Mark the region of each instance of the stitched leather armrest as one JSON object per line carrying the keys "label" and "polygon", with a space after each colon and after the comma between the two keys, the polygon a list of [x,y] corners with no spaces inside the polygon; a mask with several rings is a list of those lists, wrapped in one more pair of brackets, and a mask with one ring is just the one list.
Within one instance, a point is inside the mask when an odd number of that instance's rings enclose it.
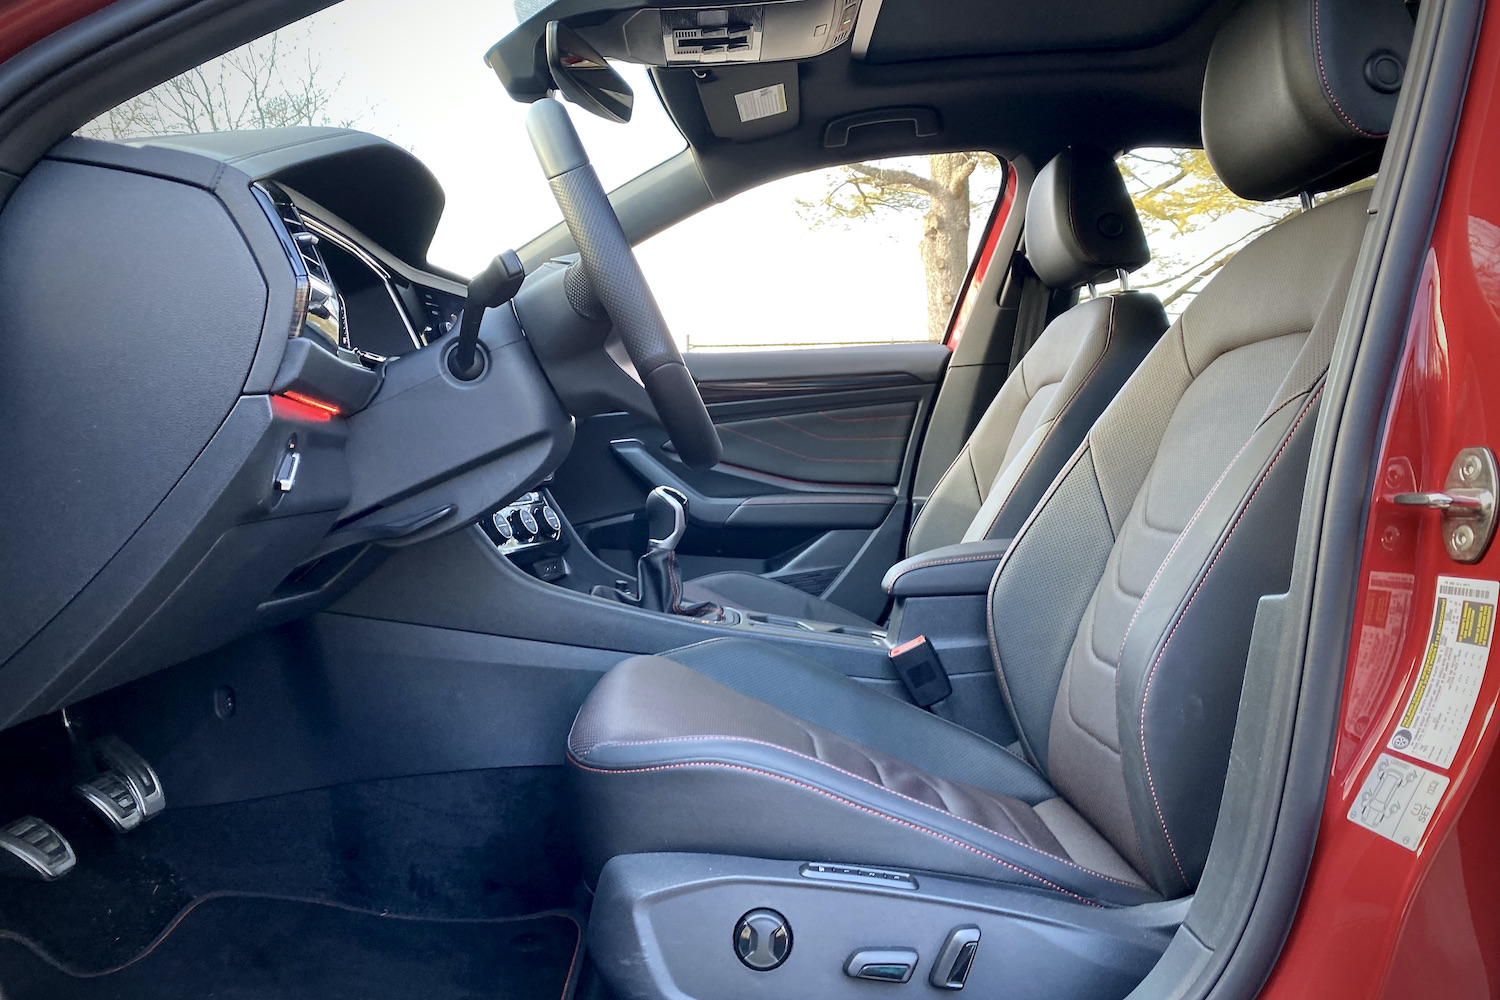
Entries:
{"label": "stitched leather armrest", "polygon": [[883,587],[888,594],[897,597],[986,594],[997,567],[1013,540],[1006,538],[962,543],[939,547],[901,561],[892,566],[883,579]]}

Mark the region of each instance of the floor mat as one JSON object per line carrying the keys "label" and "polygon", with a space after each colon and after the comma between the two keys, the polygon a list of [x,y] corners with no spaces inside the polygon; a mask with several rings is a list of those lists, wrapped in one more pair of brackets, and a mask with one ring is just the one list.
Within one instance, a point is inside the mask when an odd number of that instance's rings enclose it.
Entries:
{"label": "floor mat", "polygon": [[552,913],[513,918],[442,919],[406,917],[312,900],[239,893],[206,895],[183,909],[153,943],[130,960],[111,969],[72,969],[23,939],[0,932],[0,995],[6,1000],[422,1000],[559,1000],[569,995],[581,948],[579,923],[568,913]]}

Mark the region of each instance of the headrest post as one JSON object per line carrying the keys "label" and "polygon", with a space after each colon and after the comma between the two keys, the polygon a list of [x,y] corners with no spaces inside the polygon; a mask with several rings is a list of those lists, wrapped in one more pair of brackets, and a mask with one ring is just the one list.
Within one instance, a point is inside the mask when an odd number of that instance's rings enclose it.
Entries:
{"label": "headrest post", "polygon": [[1116,272],[1121,291],[1130,291],[1129,272],[1122,268],[1117,268]]}
{"label": "headrest post", "polygon": [[1087,283],[1087,287],[1090,299],[1094,299],[1098,297],[1096,282],[1091,281]]}
{"label": "headrest post", "polygon": [[1314,206],[1314,198],[1310,191],[1305,190],[1300,193],[1300,204],[1302,212],[1309,212]]}

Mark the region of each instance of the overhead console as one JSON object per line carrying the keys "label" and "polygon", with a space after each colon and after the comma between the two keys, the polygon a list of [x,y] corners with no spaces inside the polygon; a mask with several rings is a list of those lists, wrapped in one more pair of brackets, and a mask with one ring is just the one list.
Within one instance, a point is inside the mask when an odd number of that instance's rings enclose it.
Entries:
{"label": "overhead console", "polygon": [[[808,59],[830,51],[850,40],[856,29],[862,4],[879,7],[868,0],[786,0],[725,6],[652,6],[623,8],[619,0],[603,0],[593,4],[570,5],[569,25],[606,57],[661,67],[680,67],[787,62]],[[542,48],[546,22],[556,13],[545,9],[498,42],[485,57],[513,98],[522,101],[537,100],[553,87]]]}

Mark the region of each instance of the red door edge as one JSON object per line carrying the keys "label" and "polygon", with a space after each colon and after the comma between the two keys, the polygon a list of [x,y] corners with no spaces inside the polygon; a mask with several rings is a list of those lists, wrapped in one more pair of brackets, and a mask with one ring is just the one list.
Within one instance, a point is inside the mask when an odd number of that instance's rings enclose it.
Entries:
{"label": "red door edge", "polygon": [[1435,684],[1452,693],[1463,685],[1437,667],[1433,630],[1438,577],[1456,578],[1461,588],[1500,581],[1500,545],[1493,545],[1476,565],[1457,564],[1445,552],[1436,512],[1399,507],[1390,498],[1399,491],[1440,490],[1459,449],[1484,445],[1500,453],[1500,170],[1500,17],[1484,21],[1449,168],[1408,329],[1391,410],[1383,435],[1362,558],[1339,727],[1318,838],[1297,918],[1263,995],[1270,997],[1473,997],[1500,995],[1500,854],[1493,847],[1500,830],[1500,760],[1494,753],[1500,704],[1500,657],[1491,657],[1473,690],[1473,711],[1462,723],[1463,698],[1450,699],[1431,737],[1410,735],[1413,696],[1422,702]]}
{"label": "red door edge", "polygon": [[984,240],[970,268],[969,275],[952,314],[944,343],[951,351],[956,351],[961,341],[978,295],[987,275],[1014,202],[1016,185],[1014,168],[1006,163],[1002,188],[987,224]]}
{"label": "red door edge", "polygon": [[0,62],[5,60],[72,23],[107,6],[111,0],[7,0],[0,0]]}

